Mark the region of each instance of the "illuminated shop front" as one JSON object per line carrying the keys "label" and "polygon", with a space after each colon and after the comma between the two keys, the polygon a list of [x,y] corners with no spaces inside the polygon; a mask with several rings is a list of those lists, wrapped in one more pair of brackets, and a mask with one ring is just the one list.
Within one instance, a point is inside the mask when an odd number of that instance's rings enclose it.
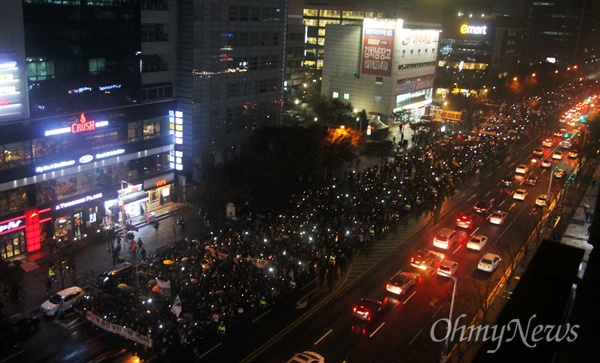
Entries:
{"label": "illuminated shop front", "polygon": [[56,204],[54,208],[54,240],[59,243],[63,243],[69,241],[77,241],[82,239],[93,233],[97,233],[101,228],[100,224],[103,219],[103,210],[101,207],[103,193],[95,193],[72,199],[72,200]]}
{"label": "illuminated shop front", "polygon": [[28,210],[23,215],[0,221],[0,256],[4,259],[14,257],[25,253],[40,250],[42,241],[46,240],[48,225],[52,218],[49,215],[50,207],[42,210],[34,209]]}
{"label": "illuminated shop front", "polygon": [[148,191],[149,201],[149,207],[148,212],[152,212],[159,208],[167,203],[172,201],[173,192],[174,188],[174,182],[175,178],[174,173],[169,173],[169,174],[154,178],[145,180],[144,183],[144,189]]}

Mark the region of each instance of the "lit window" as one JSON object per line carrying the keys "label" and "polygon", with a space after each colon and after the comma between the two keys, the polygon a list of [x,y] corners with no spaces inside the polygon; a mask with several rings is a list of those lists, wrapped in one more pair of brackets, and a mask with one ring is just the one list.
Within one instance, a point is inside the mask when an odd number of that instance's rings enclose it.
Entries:
{"label": "lit window", "polygon": [[331,96],[335,99],[339,98],[339,93],[337,92],[333,92],[333,96]]}
{"label": "lit window", "polygon": [[350,95],[348,93],[344,93],[344,97],[342,97],[346,100],[349,100],[350,99]]}

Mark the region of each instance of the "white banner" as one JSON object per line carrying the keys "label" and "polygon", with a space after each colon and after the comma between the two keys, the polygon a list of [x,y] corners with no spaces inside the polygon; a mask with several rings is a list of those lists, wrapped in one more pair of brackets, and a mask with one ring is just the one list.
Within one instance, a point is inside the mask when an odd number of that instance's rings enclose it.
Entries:
{"label": "white banner", "polygon": [[93,323],[99,327],[109,332],[120,335],[126,338],[146,346],[151,347],[153,346],[153,342],[151,338],[147,336],[142,335],[134,331],[112,323],[105,320],[97,316],[88,310],[86,312],[86,319]]}

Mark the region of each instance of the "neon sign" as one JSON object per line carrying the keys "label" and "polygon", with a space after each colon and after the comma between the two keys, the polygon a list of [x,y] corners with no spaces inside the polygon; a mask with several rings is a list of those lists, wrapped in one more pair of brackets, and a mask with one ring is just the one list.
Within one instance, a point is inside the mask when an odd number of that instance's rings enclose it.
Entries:
{"label": "neon sign", "polygon": [[0,234],[8,233],[13,231],[14,230],[20,229],[25,226],[21,226],[23,222],[23,216],[22,216],[15,219],[10,220],[2,224],[0,224]]}
{"label": "neon sign", "polygon": [[487,27],[486,25],[482,26],[473,26],[465,24],[464,24],[460,26],[460,33],[463,34],[483,35],[487,35]]}
{"label": "neon sign", "polygon": [[68,160],[70,161],[66,161],[60,162],[38,167],[34,170],[38,173],[42,173],[48,171],[73,165],[76,163],[75,160]]}
{"label": "neon sign", "polygon": [[165,185],[167,184],[167,180],[166,179],[162,179],[155,182],[156,187],[160,187]]}
{"label": "neon sign", "polygon": [[[44,136],[50,136],[69,133],[77,133],[81,131],[91,131],[89,130],[85,130],[73,131],[75,130],[83,128],[81,118],[82,116],[84,120],[86,119],[83,113],[80,118],[80,122],[73,123],[70,127],[64,127],[45,131]],[[109,125],[109,121],[87,121],[94,123],[94,128],[90,130],[95,130],[96,128],[105,127]]]}
{"label": "neon sign", "polygon": [[73,133],[77,133],[87,131],[91,131],[96,129],[95,120],[92,120],[88,121],[83,112],[80,116],[80,118],[79,122],[73,123],[71,126],[71,132]]}
{"label": "neon sign", "polygon": [[97,154],[96,155],[96,159],[100,159],[112,156],[119,155],[125,153],[125,149],[115,149],[117,150],[113,150]]}
{"label": "neon sign", "polygon": [[90,195],[86,196],[72,201],[58,204],[55,206],[55,210],[59,210],[73,206],[84,203],[90,201],[102,198],[103,194],[101,193],[96,193],[98,194]]}

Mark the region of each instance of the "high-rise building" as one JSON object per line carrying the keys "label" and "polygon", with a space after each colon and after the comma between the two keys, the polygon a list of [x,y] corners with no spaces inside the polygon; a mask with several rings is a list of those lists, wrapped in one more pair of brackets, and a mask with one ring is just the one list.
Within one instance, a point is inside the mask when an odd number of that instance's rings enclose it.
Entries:
{"label": "high-rise building", "polygon": [[184,170],[188,171],[187,175],[197,179],[207,167],[235,158],[244,142],[258,127],[280,123],[282,113],[287,9],[287,0],[242,0],[230,3],[217,0],[179,0],[179,27],[177,70],[178,106],[183,118],[183,130],[182,149]]}
{"label": "high-rise building", "polygon": [[523,62],[528,65],[538,64],[544,62],[555,63],[559,65],[569,65],[577,61],[579,49],[583,39],[581,34],[584,5],[585,0],[534,1],[528,0],[525,15],[525,28],[522,53],[521,57]]}
{"label": "high-rise building", "polygon": [[327,97],[336,98],[348,102],[359,111],[364,110],[369,116],[370,121],[377,125],[377,121],[389,124],[391,115],[401,110],[409,111],[416,117],[426,115],[425,108],[433,101],[433,87],[440,29],[414,29],[404,27],[403,19],[382,19],[366,18],[361,25],[327,25],[328,40],[325,46],[323,74],[322,94]]}

